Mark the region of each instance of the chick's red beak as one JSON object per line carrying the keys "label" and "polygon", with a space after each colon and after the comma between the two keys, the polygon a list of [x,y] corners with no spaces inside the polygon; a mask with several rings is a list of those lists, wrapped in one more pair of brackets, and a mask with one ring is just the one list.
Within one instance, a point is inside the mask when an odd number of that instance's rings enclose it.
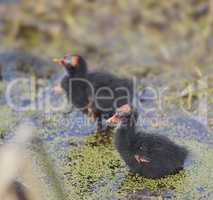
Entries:
{"label": "chick's red beak", "polygon": [[116,124],[120,122],[120,119],[115,113],[111,118],[107,119],[106,123],[109,124]]}
{"label": "chick's red beak", "polygon": [[64,65],[65,63],[64,59],[62,58],[55,58],[54,57],[53,62],[60,65]]}

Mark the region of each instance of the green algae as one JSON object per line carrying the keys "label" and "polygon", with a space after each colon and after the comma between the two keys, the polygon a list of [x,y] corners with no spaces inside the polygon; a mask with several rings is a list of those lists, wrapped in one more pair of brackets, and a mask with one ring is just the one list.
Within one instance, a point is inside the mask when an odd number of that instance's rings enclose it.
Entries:
{"label": "green algae", "polygon": [[[84,144],[70,150],[70,161],[66,167],[70,188],[80,199],[97,199],[100,191],[101,195],[107,197],[113,196],[122,199],[126,199],[129,193],[133,192],[141,191],[145,189],[147,190],[156,192],[167,191],[171,194],[171,199],[199,199],[204,198],[209,199],[213,188],[212,177],[213,179],[213,160],[212,158],[213,148],[205,144],[200,143],[196,141],[190,141],[186,140],[184,141],[180,139],[177,141],[183,144],[189,149],[190,153],[189,159],[184,170],[177,174],[168,176],[168,177],[155,180],[149,179],[139,176],[133,176],[128,174],[128,170],[124,163],[117,152],[111,144],[94,146],[91,142],[95,140],[95,136],[89,136],[83,139]],[[114,190],[110,189],[107,185],[111,180],[112,183],[120,178],[122,179],[121,184],[114,188]],[[98,186],[99,181],[103,179],[103,183],[102,187]],[[157,195],[156,199],[163,198],[162,194]]]}
{"label": "green algae", "polygon": [[120,158],[118,154],[111,145],[94,145],[93,142],[95,142],[95,136],[90,136],[86,138],[85,144],[78,147],[72,148],[70,155],[71,162],[69,164],[69,172],[70,170],[69,180],[75,192],[79,195],[87,196],[92,194],[96,184],[98,180],[103,179],[109,179],[115,176],[116,169],[124,165],[123,161]]}

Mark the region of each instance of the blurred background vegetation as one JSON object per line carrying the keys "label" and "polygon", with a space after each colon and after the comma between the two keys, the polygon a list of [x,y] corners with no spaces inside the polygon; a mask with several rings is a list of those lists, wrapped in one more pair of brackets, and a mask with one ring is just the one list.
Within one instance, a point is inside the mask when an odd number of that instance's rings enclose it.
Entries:
{"label": "blurred background vegetation", "polygon": [[149,73],[151,67],[153,73],[159,73],[171,69],[178,68],[189,71],[192,67],[197,66],[208,71],[213,60],[213,2],[210,0],[158,0],[120,0],[116,1],[112,0],[59,0],[55,1],[45,0],[30,1],[24,0],[0,0],[0,37],[2,49],[14,47],[26,49],[49,57],[61,55],[67,52],[73,52],[81,54],[89,58],[89,64],[94,67],[105,68],[123,72],[131,66],[130,70],[132,74],[145,74]]}

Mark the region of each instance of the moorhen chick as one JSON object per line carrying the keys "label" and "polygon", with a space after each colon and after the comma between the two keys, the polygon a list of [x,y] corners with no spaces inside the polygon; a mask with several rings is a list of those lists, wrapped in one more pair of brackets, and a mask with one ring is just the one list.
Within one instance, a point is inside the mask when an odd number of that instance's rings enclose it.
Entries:
{"label": "moorhen chick", "polygon": [[[62,58],[58,59],[54,59],[55,63],[59,64],[64,66],[68,74],[64,76],[60,84],[70,98],[71,95],[71,100],[74,106],[78,108],[82,106],[85,108],[82,110],[95,120],[97,119],[98,123],[97,131],[102,131],[102,120],[103,118],[107,119],[113,115],[116,109],[116,108],[128,103],[132,103],[133,93],[133,83],[131,80],[124,78],[120,78],[112,74],[104,72],[88,72],[87,68],[87,64],[83,57],[76,55],[67,55]],[[70,88],[69,82],[75,78],[82,78],[79,82],[75,80]]]}
{"label": "moorhen chick", "polygon": [[[62,58],[52,60],[56,63],[64,66],[66,70],[67,74],[63,77],[61,81],[60,86],[65,92],[69,102],[74,106],[82,111],[82,112],[87,113],[88,110],[87,107],[89,103],[88,96],[89,96],[88,92],[87,73],[87,66],[84,60],[81,56],[73,55],[74,56],[66,55]],[[58,86],[55,87],[58,88]]]}
{"label": "moorhen chick", "polygon": [[138,113],[129,105],[125,105],[117,109],[117,111],[111,118],[107,120],[107,123],[117,125],[116,132],[114,137],[115,143],[116,148],[127,165],[132,173],[138,174],[148,178],[158,178],[163,177],[167,175],[176,173],[183,168],[184,162],[189,152],[183,147],[176,144],[166,137],[161,135],[148,133],[143,132],[136,129],[136,122],[138,117]]}

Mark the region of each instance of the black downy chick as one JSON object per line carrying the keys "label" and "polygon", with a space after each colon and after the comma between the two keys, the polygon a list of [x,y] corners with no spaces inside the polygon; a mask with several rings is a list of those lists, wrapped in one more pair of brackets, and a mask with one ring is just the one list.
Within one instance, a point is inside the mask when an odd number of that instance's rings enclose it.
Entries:
{"label": "black downy chick", "polygon": [[[103,72],[87,72],[87,64],[85,60],[81,56],[77,55],[72,56],[66,56],[63,58],[53,60],[57,63],[64,66],[68,74],[62,80],[61,84],[62,88],[66,91],[68,97],[70,94],[73,105],[79,108],[79,105],[84,106],[84,111],[94,120],[98,119],[98,131],[102,131],[102,120],[103,118],[107,119],[113,115],[116,109],[116,108],[128,103],[132,103],[133,93],[133,83],[131,80],[124,78],[120,78],[116,76],[109,73]],[[77,77],[83,79],[78,83],[76,80],[76,86],[74,83],[71,88],[69,85],[70,80]]]}
{"label": "black downy chick", "polygon": [[163,177],[167,175],[176,173],[183,168],[184,162],[188,155],[188,151],[183,147],[176,144],[166,137],[161,135],[143,132],[136,129],[136,123],[138,115],[136,111],[132,107],[128,105],[124,105],[118,109],[116,113],[109,119],[106,121],[110,124],[117,124],[116,132],[114,138],[115,142],[115,146],[121,156],[128,166],[131,172],[137,174],[141,175],[148,178],[158,178]]}
{"label": "black downy chick", "polygon": [[67,74],[62,78],[61,82],[61,86],[64,91],[65,91],[69,102],[84,113],[88,113],[88,109],[87,108],[89,103],[88,96],[88,86],[86,77],[87,75],[87,68],[86,64],[84,60],[81,56],[74,55],[72,56],[67,55],[62,58],[58,59],[54,59],[54,62],[61,65],[65,67]]}

